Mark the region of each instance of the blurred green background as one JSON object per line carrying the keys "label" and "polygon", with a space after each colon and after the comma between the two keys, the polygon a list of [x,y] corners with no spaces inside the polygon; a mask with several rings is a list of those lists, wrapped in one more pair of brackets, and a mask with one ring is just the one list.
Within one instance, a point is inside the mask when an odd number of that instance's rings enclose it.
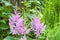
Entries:
{"label": "blurred green background", "polygon": [[[30,22],[33,15],[36,14],[37,17],[38,15],[41,19],[41,22],[44,22],[46,26],[46,30],[45,30],[44,34],[42,34],[39,38],[38,36],[37,40],[48,40],[46,39],[51,40],[60,40],[60,0],[0,0],[0,40],[17,40],[20,38],[15,35],[13,37],[10,33],[9,24],[8,26],[9,20],[9,16],[10,18],[11,13],[13,13],[13,9],[17,7],[15,7],[16,3],[17,3],[18,8],[17,8],[21,15],[22,16],[23,16],[26,21],[25,22],[28,26],[29,28],[30,26]],[[34,37],[32,34],[32,38],[28,36],[27,35],[27,40],[32,40],[33,36]],[[31,35],[31,34],[30,33],[30,35]]]}

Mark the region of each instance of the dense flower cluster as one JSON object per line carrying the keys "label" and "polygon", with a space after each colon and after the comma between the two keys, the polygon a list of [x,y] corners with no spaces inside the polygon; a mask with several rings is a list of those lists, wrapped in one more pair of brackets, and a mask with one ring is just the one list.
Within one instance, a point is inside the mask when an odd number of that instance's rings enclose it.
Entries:
{"label": "dense flower cluster", "polygon": [[12,13],[11,19],[10,17],[9,22],[10,30],[13,35],[18,33],[19,35],[19,32],[15,29],[21,27],[23,24],[23,18],[21,18],[23,17],[19,18],[19,14],[16,13],[16,9],[13,15]]}
{"label": "dense flower cluster", "polygon": [[[12,31],[10,33],[14,34],[12,35],[17,34],[23,34],[24,35],[28,34],[30,31],[31,30],[26,27],[28,26],[24,26],[23,23],[23,18],[19,16],[19,13],[18,15],[15,9],[14,14],[12,14],[11,18],[9,20],[10,31]],[[27,38],[25,36],[23,37]]]}
{"label": "dense flower cluster", "polygon": [[45,30],[45,25],[42,23],[41,23],[39,18],[35,16],[35,17],[32,18],[31,23],[31,28],[29,30],[26,25],[23,24],[23,17],[19,17],[21,16],[17,13],[17,10],[14,10],[14,14],[12,14],[11,18],[9,20],[10,32],[11,30],[10,34],[11,32],[14,36],[14,34],[20,34],[18,35],[23,34],[24,35],[23,38],[19,39],[22,40],[26,40],[26,34],[28,34],[31,30],[31,29],[35,32],[36,36],[40,35],[41,31],[44,30]]}
{"label": "dense flower cluster", "polygon": [[35,32],[36,36],[40,35],[40,34],[44,29],[45,31],[45,25],[42,23],[41,23],[39,18],[35,16],[34,16],[31,21],[32,21],[31,24],[31,29]]}

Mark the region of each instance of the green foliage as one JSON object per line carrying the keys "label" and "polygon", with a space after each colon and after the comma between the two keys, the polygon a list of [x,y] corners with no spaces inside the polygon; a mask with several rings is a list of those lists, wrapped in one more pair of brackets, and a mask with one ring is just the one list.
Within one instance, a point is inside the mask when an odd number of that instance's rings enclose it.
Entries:
{"label": "green foliage", "polygon": [[[18,0],[16,0],[14,1],[14,0],[11,0],[11,1],[8,0],[0,0],[0,3],[1,5],[0,5],[0,40],[3,40],[4,39],[4,40],[19,40],[19,37],[17,37],[13,35],[12,37],[9,30],[9,25],[8,25],[9,23],[8,20],[9,20],[9,17],[13,11],[12,11],[15,6],[16,1],[18,5],[18,9],[22,17],[23,16],[25,21],[24,24],[27,24],[28,28],[30,28],[30,26],[31,25],[30,22],[31,22],[31,18],[32,18],[32,16],[34,16],[36,14],[36,16],[40,17],[41,20],[41,22],[45,23],[46,26],[46,29],[45,31],[44,34],[41,34],[38,38],[36,38],[36,40],[46,40],[46,37],[48,40],[60,40],[60,0],[22,0],[22,1],[21,0],[18,2]],[[27,40],[31,40],[36,37],[33,35],[33,32],[31,33],[27,36]],[[12,3],[11,1],[13,1]],[[21,3],[19,4],[19,3]],[[10,35],[10,36],[9,35]],[[29,36],[30,36],[30,37]],[[47,37],[48,37],[48,38]]]}
{"label": "green foliage", "polygon": [[8,37],[4,38],[4,40],[19,40],[21,38],[17,37],[19,38],[11,36],[6,36]]}

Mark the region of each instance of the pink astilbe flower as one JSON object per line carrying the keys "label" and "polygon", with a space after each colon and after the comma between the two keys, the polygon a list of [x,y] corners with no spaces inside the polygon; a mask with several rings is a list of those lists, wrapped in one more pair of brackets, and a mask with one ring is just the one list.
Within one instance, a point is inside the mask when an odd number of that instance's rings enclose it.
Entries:
{"label": "pink astilbe flower", "polygon": [[27,35],[30,31],[30,29],[26,29],[28,28],[26,26],[22,27],[18,27],[17,25],[16,29],[18,33],[19,31],[19,34],[23,34],[24,35],[23,38],[19,39],[22,40],[27,40],[26,37],[26,33]]}
{"label": "pink astilbe flower", "polygon": [[[22,18],[19,18],[19,15],[18,14],[12,14],[12,17],[9,19],[9,26],[10,26],[10,30],[12,34],[17,34],[17,30],[15,30],[16,28],[17,24],[18,26],[22,26],[22,22],[23,21]],[[19,22],[21,23],[18,23],[17,21],[20,20]],[[22,20],[22,21],[21,20]],[[18,24],[17,23],[18,23]]]}
{"label": "pink astilbe flower", "polygon": [[35,32],[36,36],[40,35],[41,31],[45,29],[45,25],[42,23],[41,23],[39,18],[35,16],[34,16],[31,21],[31,29]]}
{"label": "pink astilbe flower", "polygon": [[18,31],[20,35],[21,34],[28,34],[30,32],[30,28],[29,30],[25,25],[24,27],[20,27],[16,26],[17,33]]}
{"label": "pink astilbe flower", "polygon": [[24,26],[23,23],[23,18],[19,16],[19,15],[16,10],[14,10],[14,14],[12,14],[11,18],[9,20],[10,31],[12,31],[10,33],[14,34],[12,35],[17,34],[28,34],[30,31],[31,30],[26,27],[28,26]]}

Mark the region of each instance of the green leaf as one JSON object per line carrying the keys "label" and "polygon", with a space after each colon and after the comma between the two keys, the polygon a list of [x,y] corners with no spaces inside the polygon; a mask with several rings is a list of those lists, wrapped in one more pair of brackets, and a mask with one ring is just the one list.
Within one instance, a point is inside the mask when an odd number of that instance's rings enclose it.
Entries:
{"label": "green leaf", "polygon": [[6,36],[8,37],[4,38],[4,40],[12,40],[12,37],[10,36]]}
{"label": "green leaf", "polygon": [[0,10],[3,10],[4,8],[0,6]]}
{"label": "green leaf", "polygon": [[5,30],[9,28],[8,25],[4,24],[0,24],[0,28],[1,30]]}
{"label": "green leaf", "polygon": [[36,0],[31,0],[28,2],[32,2],[37,5],[38,4],[40,4],[40,1]]}
{"label": "green leaf", "polygon": [[16,37],[12,39],[17,40],[21,39],[18,37],[19,38]]}
{"label": "green leaf", "polygon": [[0,23],[6,24],[6,21],[4,20],[0,20]]}
{"label": "green leaf", "polygon": [[2,15],[8,16],[9,14],[9,12],[2,12]]}
{"label": "green leaf", "polygon": [[10,3],[6,1],[2,1],[5,5],[6,6],[11,6],[13,4],[10,4]]}
{"label": "green leaf", "polygon": [[8,36],[5,38],[3,39],[6,40],[19,40],[20,38],[20,37]]}
{"label": "green leaf", "polygon": [[31,40],[33,39],[27,36],[27,40]]}
{"label": "green leaf", "polygon": [[31,12],[35,13],[37,11],[33,9],[30,9],[30,13]]}
{"label": "green leaf", "polygon": [[30,20],[32,18],[31,14],[26,14],[26,15]]}
{"label": "green leaf", "polygon": [[25,0],[24,4],[26,7],[30,7],[31,5],[30,4],[32,3],[30,3],[26,1]]}

